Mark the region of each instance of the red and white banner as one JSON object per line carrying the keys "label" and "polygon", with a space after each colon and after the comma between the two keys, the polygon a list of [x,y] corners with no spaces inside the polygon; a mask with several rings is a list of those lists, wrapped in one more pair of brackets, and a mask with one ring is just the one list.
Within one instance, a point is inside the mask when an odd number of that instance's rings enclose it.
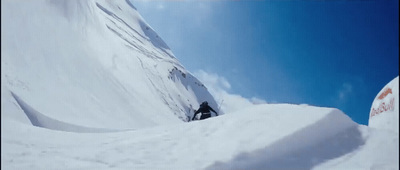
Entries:
{"label": "red and white banner", "polygon": [[369,121],[368,126],[373,127],[379,129],[384,129],[393,131],[399,133],[399,90],[398,92],[399,86],[399,77],[396,77],[383,88],[378,94],[375,98],[372,104],[369,116]]}

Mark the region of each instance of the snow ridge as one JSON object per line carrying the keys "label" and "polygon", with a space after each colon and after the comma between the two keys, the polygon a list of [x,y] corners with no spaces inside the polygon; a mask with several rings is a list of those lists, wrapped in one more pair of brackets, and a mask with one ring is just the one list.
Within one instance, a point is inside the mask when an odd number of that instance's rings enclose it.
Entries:
{"label": "snow ridge", "polygon": [[86,133],[107,132],[115,132],[120,131],[122,130],[117,130],[98,128],[93,128],[75,125],[53,119],[44,115],[37,111],[27,104],[15,94],[11,92],[11,93],[15,100],[34,126],[55,130],[70,132],[76,132],[81,133],[86,132]]}
{"label": "snow ridge", "polygon": [[[357,149],[365,143],[356,123],[352,122],[347,116],[337,109],[332,109],[326,116],[314,123],[310,124],[303,128],[278,140],[264,148],[249,152],[241,153],[231,160],[225,163],[219,162],[207,168],[208,169],[280,169],[291,169],[304,170],[311,169],[315,166],[327,160],[336,158],[351,152]],[[313,147],[318,149],[313,151]]]}

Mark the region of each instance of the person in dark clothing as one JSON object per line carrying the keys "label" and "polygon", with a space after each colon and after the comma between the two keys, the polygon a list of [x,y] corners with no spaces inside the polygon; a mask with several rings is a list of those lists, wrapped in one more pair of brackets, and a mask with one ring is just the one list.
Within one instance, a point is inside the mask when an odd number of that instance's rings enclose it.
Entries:
{"label": "person in dark clothing", "polygon": [[209,111],[212,111],[217,114],[215,115],[218,116],[218,113],[213,109],[209,106],[207,101],[204,101],[200,106],[200,108],[196,111],[195,112],[193,117],[192,120],[194,120],[194,119],[198,113],[202,113],[200,119],[201,120],[206,119],[210,117],[211,117],[211,112]]}

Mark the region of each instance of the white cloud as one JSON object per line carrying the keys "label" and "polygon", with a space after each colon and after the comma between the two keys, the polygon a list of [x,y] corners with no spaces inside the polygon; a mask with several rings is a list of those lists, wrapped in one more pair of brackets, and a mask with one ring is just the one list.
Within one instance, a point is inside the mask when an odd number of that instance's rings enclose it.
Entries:
{"label": "white cloud", "polygon": [[352,93],[353,89],[353,86],[351,84],[347,83],[343,83],[343,84],[338,93],[338,99],[341,100],[345,100],[350,93]]}
{"label": "white cloud", "polygon": [[162,10],[166,7],[161,3],[158,3],[160,4],[157,4],[157,8],[158,10]]}
{"label": "white cloud", "polygon": [[268,103],[264,100],[256,97],[253,97],[249,99],[244,97],[237,94],[232,94],[228,92],[231,88],[231,84],[225,78],[214,73],[209,73],[203,70],[199,70],[195,72],[194,71],[194,75],[207,87],[209,91],[214,97],[220,105],[222,100],[223,101],[222,103],[221,110],[226,113],[234,112],[243,108],[257,104],[261,104]]}
{"label": "white cloud", "polygon": [[253,97],[249,100],[254,104],[263,104],[268,103],[264,100],[256,97]]}
{"label": "white cloud", "polygon": [[231,87],[230,83],[223,77],[220,77],[219,75],[211,73],[208,73],[203,70],[199,70],[194,73],[197,78],[199,78],[202,83],[205,84],[210,92],[210,93],[215,94],[220,94],[220,93],[228,91]]}

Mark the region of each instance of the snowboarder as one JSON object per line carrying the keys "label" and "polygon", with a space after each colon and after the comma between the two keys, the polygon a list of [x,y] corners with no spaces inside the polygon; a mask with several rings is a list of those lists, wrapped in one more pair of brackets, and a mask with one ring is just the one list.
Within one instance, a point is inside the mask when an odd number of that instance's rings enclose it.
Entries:
{"label": "snowboarder", "polygon": [[195,112],[193,117],[192,120],[194,120],[194,118],[195,118],[197,114],[201,112],[202,113],[200,119],[201,120],[206,119],[210,117],[211,117],[211,112],[209,111],[212,111],[217,114],[215,115],[218,116],[218,113],[213,109],[209,106],[207,101],[204,101],[200,106],[200,108],[196,111]]}

